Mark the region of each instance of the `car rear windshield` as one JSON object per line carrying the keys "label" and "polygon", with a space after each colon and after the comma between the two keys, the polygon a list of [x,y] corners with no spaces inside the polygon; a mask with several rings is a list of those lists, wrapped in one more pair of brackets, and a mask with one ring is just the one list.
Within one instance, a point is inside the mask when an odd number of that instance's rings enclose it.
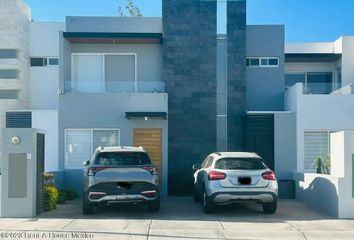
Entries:
{"label": "car rear windshield", "polygon": [[146,165],[151,164],[151,161],[146,153],[142,152],[103,152],[98,154],[95,160],[95,165],[106,166],[123,166],[142,165]]}
{"label": "car rear windshield", "polygon": [[217,161],[216,165],[216,169],[231,170],[257,170],[266,169],[266,165],[264,163],[262,159],[256,158],[224,158]]}

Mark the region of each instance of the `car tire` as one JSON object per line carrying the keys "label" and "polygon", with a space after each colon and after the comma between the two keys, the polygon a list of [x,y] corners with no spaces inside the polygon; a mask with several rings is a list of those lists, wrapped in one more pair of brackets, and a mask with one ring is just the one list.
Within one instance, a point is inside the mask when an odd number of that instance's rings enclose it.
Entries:
{"label": "car tire", "polygon": [[196,186],[193,186],[193,198],[194,202],[198,202],[197,203],[201,202],[201,198],[197,191]]}
{"label": "car tire", "polygon": [[204,213],[208,214],[209,213],[213,213],[215,209],[215,206],[211,200],[210,197],[208,197],[206,192],[204,188],[203,190],[202,201],[203,205],[203,209]]}
{"label": "car tire", "polygon": [[155,200],[153,201],[148,203],[150,213],[151,212],[158,212],[160,209],[160,200]]}
{"label": "car tire", "polygon": [[269,214],[274,214],[276,212],[277,208],[277,200],[274,201],[269,203],[264,203],[263,205],[263,209],[264,213]]}
{"label": "car tire", "polygon": [[82,211],[84,215],[92,214],[93,212],[93,205],[89,202],[85,193],[84,192],[83,196]]}

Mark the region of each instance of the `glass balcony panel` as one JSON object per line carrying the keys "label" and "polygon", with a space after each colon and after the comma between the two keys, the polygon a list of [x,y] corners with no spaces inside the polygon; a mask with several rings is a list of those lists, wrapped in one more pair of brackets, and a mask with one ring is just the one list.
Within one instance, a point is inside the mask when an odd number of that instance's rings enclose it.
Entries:
{"label": "glass balcony panel", "polygon": [[70,93],[80,92],[85,93],[136,93],[134,92],[143,93],[152,93],[157,92],[155,93],[165,92],[165,87],[164,82],[160,81],[142,81],[137,83],[137,89],[134,82],[130,81],[65,81],[65,92]]}

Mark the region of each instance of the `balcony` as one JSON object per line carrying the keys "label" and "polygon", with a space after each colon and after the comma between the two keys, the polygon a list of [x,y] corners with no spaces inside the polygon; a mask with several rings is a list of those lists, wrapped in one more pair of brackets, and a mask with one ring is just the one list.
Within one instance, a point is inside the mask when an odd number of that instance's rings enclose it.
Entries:
{"label": "balcony", "polygon": [[65,84],[64,88],[66,93],[165,93],[165,85],[163,81],[141,81],[137,82],[127,81],[65,81]]}
{"label": "balcony", "polygon": [[342,86],[341,84],[331,83],[306,83],[308,84],[303,84],[303,94],[307,95],[311,94],[318,95],[327,95],[325,94],[333,95],[337,94],[342,95],[349,95],[353,93],[352,90],[352,84],[350,84]]}

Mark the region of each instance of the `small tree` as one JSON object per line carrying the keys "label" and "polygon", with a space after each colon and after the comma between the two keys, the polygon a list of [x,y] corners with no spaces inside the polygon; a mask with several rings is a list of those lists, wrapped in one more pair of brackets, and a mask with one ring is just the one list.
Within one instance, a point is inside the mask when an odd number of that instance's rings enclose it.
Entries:
{"label": "small tree", "polygon": [[139,8],[134,4],[132,0],[126,0],[126,2],[127,2],[125,7],[120,6],[118,9],[118,16],[123,17],[128,17],[126,16],[135,17],[141,17],[142,15]]}

